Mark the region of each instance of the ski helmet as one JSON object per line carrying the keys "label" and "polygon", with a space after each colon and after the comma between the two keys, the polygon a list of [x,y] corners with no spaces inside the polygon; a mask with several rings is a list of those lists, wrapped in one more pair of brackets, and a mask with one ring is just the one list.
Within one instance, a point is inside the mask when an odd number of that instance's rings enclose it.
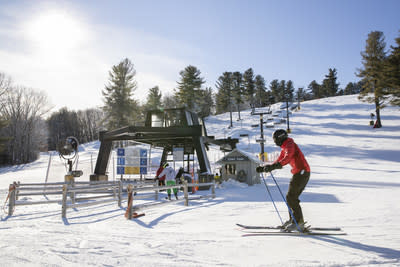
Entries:
{"label": "ski helmet", "polygon": [[277,129],[273,134],[273,139],[275,143],[277,146],[281,146],[283,143],[288,137],[288,135],[286,131],[282,129]]}

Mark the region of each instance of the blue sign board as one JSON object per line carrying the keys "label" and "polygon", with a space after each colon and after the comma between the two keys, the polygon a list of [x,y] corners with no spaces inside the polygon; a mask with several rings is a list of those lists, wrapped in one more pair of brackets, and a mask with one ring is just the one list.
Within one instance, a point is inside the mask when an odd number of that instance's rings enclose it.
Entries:
{"label": "blue sign board", "polygon": [[122,155],[122,157],[125,156],[125,149],[123,148],[118,148],[117,151],[117,156],[121,157]]}
{"label": "blue sign board", "polygon": [[[133,154],[128,152],[133,152],[130,150],[126,152],[124,148],[118,148],[117,151],[117,174],[121,174],[121,175],[126,173],[128,174],[132,174],[132,167],[139,167],[140,169],[140,174],[147,174],[147,165],[148,161],[147,158],[147,150],[145,149],[140,149],[138,154],[136,155],[140,155],[140,158],[136,157],[133,158],[133,159],[137,159],[141,160],[136,162],[138,163],[133,163],[137,161],[135,160],[132,161],[132,156]],[[139,166],[132,166],[132,164],[134,165],[139,164]]]}
{"label": "blue sign board", "polygon": [[121,166],[117,166],[117,174],[124,174],[125,172],[125,167]]}
{"label": "blue sign board", "polygon": [[118,157],[117,160],[117,165],[125,165],[125,157]]}

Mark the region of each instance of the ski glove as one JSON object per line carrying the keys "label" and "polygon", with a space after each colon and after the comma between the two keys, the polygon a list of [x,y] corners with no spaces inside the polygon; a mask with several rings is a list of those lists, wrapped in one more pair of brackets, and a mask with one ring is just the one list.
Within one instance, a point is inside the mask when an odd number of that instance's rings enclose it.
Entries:
{"label": "ski glove", "polygon": [[264,170],[264,166],[257,166],[256,168],[256,172],[259,173],[263,172]]}
{"label": "ski glove", "polygon": [[261,166],[258,166],[256,169],[257,172],[270,172],[276,169],[281,169],[282,167],[282,165],[278,162],[270,165]]}

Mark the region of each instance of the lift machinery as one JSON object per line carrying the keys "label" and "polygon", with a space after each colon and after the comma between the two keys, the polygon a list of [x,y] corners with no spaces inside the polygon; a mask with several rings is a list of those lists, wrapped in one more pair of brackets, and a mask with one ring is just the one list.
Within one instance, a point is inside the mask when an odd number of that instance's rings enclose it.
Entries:
{"label": "lift machinery", "polygon": [[229,151],[233,150],[238,142],[237,138],[216,139],[212,136],[207,135],[206,128],[203,120],[198,118],[197,114],[184,108],[173,108],[175,109],[154,110],[148,111],[144,126],[129,126],[110,131],[103,131],[99,133],[99,139],[101,143],[97,160],[94,172],[90,177],[90,181],[108,180],[108,176],[106,172],[112,147],[113,141],[130,140],[142,143],[149,144],[154,147],[162,148],[163,152],[161,160],[162,162],[166,161],[168,154],[172,153],[174,147],[184,147],[184,155],[189,155],[196,153],[199,166],[199,182],[208,182],[213,180],[213,175],[206,152],[208,145],[213,144],[219,146],[222,151]]}

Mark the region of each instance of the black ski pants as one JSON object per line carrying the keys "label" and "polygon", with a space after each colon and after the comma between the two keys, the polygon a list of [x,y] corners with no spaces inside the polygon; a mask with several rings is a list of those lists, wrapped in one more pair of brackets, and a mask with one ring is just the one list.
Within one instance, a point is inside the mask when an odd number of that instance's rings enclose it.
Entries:
{"label": "black ski pants", "polygon": [[[287,202],[293,213],[293,215],[297,222],[303,222],[303,217],[302,210],[300,206],[300,202],[299,197],[301,193],[302,193],[308,182],[310,177],[310,172],[306,172],[302,171],[300,173],[294,174],[290,182],[288,191],[286,197]],[[289,212],[289,218],[292,218],[290,214]]]}

